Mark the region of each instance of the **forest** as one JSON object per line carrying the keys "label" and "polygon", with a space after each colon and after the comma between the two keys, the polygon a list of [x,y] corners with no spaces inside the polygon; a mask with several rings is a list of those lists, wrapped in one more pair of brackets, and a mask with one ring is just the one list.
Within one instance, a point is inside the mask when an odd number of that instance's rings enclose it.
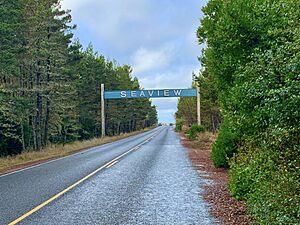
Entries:
{"label": "forest", "polygon": [[[29,150],[40,150],[52,143],[64,143],[100,137],[101,133],[100,87],[101,83],[105,84],[106,90],[126,90],[141,89],[138,79],[131,76],[132,68],[128,65],[120,65],[115,61],[108,60],[102,55],[94,51],[91,43],[86,49],[80,43],[74,36],[72,32],[77,27],[72,22],[70,11],[62,10],[58,0],[16,0],[12,1],[0,0],[0,150],[0,156],[14,155]],[[139,99],[137,100],[116,100],[106,101],[106,134],[111,136],[134,131],[157,124],[157,111],[149,99]]]}
{"label": "forest", "polygon": [[[215,117],[220,113],[221,123],[217,139],[213,147],[211,157],[216,167],[224,167],[229,169],[229,186],[231,194],[236,198],[245,201],[250,214],[254,217],[257,224],[299,224],[300,218],[300,147],[299,143],[300,125],[300,19],[300,1],[290,0],[263,1],[233,0],[209,0],[207,5],[202,9],[204,16],[201,20],[197,33],[199,44],[204,44],[206,47],[199,58],[203,68],[198,83],[202,89],[202,101],[205,106],[201,122],[210,130]],[[187,120],[183,110],[189,101],[181,99],[179,103],[177,115]]]}

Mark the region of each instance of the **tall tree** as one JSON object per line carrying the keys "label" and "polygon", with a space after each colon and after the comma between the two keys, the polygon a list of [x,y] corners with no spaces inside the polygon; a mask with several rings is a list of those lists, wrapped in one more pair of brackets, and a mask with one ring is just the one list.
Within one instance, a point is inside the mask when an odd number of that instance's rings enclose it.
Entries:
{"label": "tall tree", "polygon": [[[103,82],[108,90],[127,89],[139,89],[138,80],[131,77],[131,69],[129,65],[120,66],[114,61],[107,61],[104,57],[94,51],[91,44],[85,51],[77,39],[71,44],[72,33],[71,18],[69,12],[61,9],[59,0],[28,0],[0,1],[0,46],[1,50],[0,67],[0,155],[15,154],[27,149],[41,149],[50,143],[65,143],[76,140],[82,140],[97,137],[101,135],[100,86]],[[107,134],[114,135],[139,129],[150,126],[156,123],[156,111],[147,98],[143,100],[107,101]]]}
{"label": "tall tree", "polygon": [[20,52],[22,51],[20,39],[20,32],[22,13],[22,8],[21,1],[0,1],[0,135],[1,139],[0,148],[4,150],[0,154],[1,155],[9,152],[18,153],[21,149],[21,145],[20,130],[18,125],[22,116],[18,107],[23,100],[19,96],[19,90],[15,91],[19,84],[21,74],[18,62],[20,56]]}
{"label": "tall tree", "polygon": [[203,10],[205,15],[198,30],[199,43],[206,43],[208,47],[205,51],[202,60],[207,72],[215,81],[222,114],[224,119],[216,142],[213,148],[212,157],[216,166],[230,166],[230,187],[232,194],[247,201],[250,210],[256,217],[261,224],[295,224],[299,219],[299,170],[300,155],[299,150],[299,110],[300,100],[299,77],[299,47],[300,33],[299,29],[300,7],[300,2],[291,0],[264,1],[227,0],[211,0]]}

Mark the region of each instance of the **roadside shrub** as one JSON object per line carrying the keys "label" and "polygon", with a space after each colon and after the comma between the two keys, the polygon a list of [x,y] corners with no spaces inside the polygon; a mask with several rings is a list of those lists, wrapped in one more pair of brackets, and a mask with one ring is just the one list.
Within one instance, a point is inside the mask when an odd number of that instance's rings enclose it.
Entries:
{"label": "roadside shrub", "polygon": [[175,131],[178,132],[182,131],[182,127],[184,123],[184,120],[179,118],[180,119],[176,119],[176,122]]}
{"label": "roadside shrub", "polygon": [[[245,200],[250,213],[254,215],[257,223],[260,224],[277,224],[281,225],[288,224],[300,224],[300,191],[299,168],[297,168],[297,163],[299,164],[300,159],[298,155],[293,154],[293,158],[286,157],[289,151],[285,152],[277,152],[272,149],[261,149],[253,151],[253,149],[248,149],[247,154],[244,150],[237,155],[230,160],[230,170],[229,175],[230,181],[229,188],[232,195],[238,199]],[[284,155],[285,157],[284,163],[282,160]]]}
{"label": "roadside shrub", "polygon": [[195,139],[198,133],[206,131],[205,130],[205,129],[202,125],[194,124],[193,124],[187,132],[187,137],[190,139]]}
{"label": "roadside shrub", "polygon": [[249,211],[256,220],[257,224],[300,224],[300,149],[299,145],[300,103],[299,73],[300,69],[300,29],[299,25],[300,1],[290,0],[266,1],[257,1],[235,0],[229,1],[211,0],[204,9],[205,15],[197,32],[200,43],[209,43],[202,58],[203,63],[208,72],[212,74],[216,82],[221,111],[224,120],[212,151],[212,158],[216,167],[227,166],[230,161],[230,191],[236,198],[245,200]]}
{"label": "roadside shrub", "polygon": [[215,167],[223,167],[228,168],[229,166],[228,160],[236,153],[237,145],[239,139],[237,134],[231,127],[228,121],[224,120],[222,124],[216,141],[213,146],[211,156]]}

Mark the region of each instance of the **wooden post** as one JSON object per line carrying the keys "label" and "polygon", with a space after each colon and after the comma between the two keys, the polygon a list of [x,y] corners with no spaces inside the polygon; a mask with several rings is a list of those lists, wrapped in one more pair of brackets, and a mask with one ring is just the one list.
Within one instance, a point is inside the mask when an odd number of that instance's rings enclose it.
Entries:
{"label": "wooden post", "polygon": [[201,106],[200,91],[200,84],[197,84],[197,117],[198,125],[201,125]]}
{"label": "wooden post", "polygon": [[105,90],[104,84],[101,84],[101,120],[102,130],[101,128],[102,133],[101,137],[104,138],[105,136],[105,107],[104,92],[104,88]]}

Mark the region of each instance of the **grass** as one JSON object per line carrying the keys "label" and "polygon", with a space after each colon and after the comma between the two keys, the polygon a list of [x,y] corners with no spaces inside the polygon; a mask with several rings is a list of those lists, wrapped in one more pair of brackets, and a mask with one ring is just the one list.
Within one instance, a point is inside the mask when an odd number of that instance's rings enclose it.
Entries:
{"label": "grass", "polygon": [[211,151],[212,147],[213,144],[216,139],[217,136],[218,135],[210,132],[202,132],[197,135],[196,139],[191,142],[191,148],[199,150],[204,150]]}
{"label": "grass", "polygon": [[96,138],[89,140],[81,141],[77,141],[72,143],[66,144],[51,145],[39,151],[26,151],[18,155],[5,157],[0,157],[0,174],[8,172],[16,169],[20,169],[28,166],[37,164],[46,161],[62,157],[93,147],[101,145],[112,142],[132,136],[150,130],[149,128],[143,130],[130,133],[122,134],[117,136],[100,138]]}

